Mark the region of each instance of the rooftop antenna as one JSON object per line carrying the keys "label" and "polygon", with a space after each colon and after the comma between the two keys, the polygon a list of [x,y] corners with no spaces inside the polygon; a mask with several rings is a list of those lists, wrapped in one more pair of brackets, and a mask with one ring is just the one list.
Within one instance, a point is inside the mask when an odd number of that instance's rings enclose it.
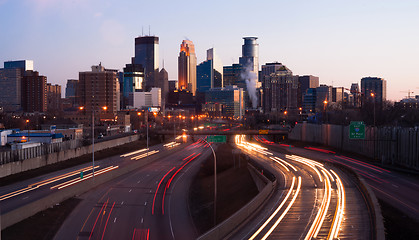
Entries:
{"label": "rooftop antenna", "polygon": [[150,24],[149,27],[149,36],[151,36]]}
{"label": "rooftop antenna", "polygon": [[143,29],[143,25],[142,27],[142,35],[140,36],[144,36]]}

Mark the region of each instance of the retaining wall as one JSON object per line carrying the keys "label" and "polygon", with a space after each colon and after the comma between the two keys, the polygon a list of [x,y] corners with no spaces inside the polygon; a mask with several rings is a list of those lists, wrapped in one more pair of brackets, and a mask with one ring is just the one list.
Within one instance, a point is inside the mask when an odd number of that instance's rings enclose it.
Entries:
{"label": "retaining wall", "polygon": [[204,234],[199,237],[198,240],[207,240],[222,239],[230,233],[234,231],[238,226],[256,211],[260,206],[265,201],[272,191],[276,185],[276,180],[273,182],[270,181],[252,166],[249,163],[249,170],[254,173],[259,175],[259,181],[266,181],[265,187],[247,204],[238,211],[228,218]]}
{"label": "retaining wall", "polygon": [[357,139],[355,140],[349,139],[349,126],[325,124],[321,125],[304,123],[302,124],[297,124],[288,135],[289,139],[294,140],[321,144],[341,150],[360,154],[364,156],[381,160],[383,164],[389,164],[398,165],[419,170],[419,129],[407,128],[385,127],[381,128],[373,127],[366,127],[365,139]]}
{"label": "retaining wall", "polygon": [[[28,159],[23,159],[25,160],[11,162],[0,165],[0,178],[13,174],[22,172],[52,164],[59,162],[64,161],[87,154],[92,154],[92,145],[87,146],[81,146],[71,149],[53,152],[49,154],[43,155]],[[111,140],[95,143],[94,148],[95,152],[98,151],[118,146],[135,141],[139,139],[139,135],[132,135],[128,136]],[[46,147],[54,148],[54,146],[48,146]],[[35,149],[31,151],[40,151]],[[15,151],[11,151],[10,154]],[[43,146],[39,147],[42,148]]]}

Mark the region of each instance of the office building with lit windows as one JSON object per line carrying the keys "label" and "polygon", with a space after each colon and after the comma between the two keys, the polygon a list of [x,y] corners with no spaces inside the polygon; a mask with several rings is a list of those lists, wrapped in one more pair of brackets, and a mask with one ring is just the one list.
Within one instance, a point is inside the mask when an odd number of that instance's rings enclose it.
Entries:
{"label": "office building with lit windows", "polygon": [[180,46],[180,51],[178,59],[178,86],[179,90],[186,90],[192,92],[193,95],[195,95],[197,86],[196,79],[196,71],[197,61],[195,53],[195,48],[193,42],[189,40],[183,40]]}
{"label": "office building with lit windows", "polygon": [[[87,116],[91,116],[93,110],[94,111],[95,117],[95,121],[113,119],[119,109],[119,83],[116,70],[106,69],[100,64],[96,66],[92,66],[92,71],[80,72],[79,75],[79,82],[78,86],[79,100],[80,111]],[[84,124],[90,125],[92,121],[88,121]]]}
{"label": "office building with lit windows", "polygon": [[[369,102],[373,102],[374,101],[377,103],[381,103],[386,100],[386,82],[387,81],[382,78],[374,77],[365,77],[361,79],[361,93],[363,97],[363,101]],[[371,95],[373,94],[374,96]]]}
{"label": "office building with lit windows", "polygon": [[135,38],[135,56],[133,60],[133,64],[141,64],[144,69],[144,84],[143,89],[148,92],[151,88],[156,86],[156,82],[158,77],[159,69],[159,38],[155,36],[143,36]]}

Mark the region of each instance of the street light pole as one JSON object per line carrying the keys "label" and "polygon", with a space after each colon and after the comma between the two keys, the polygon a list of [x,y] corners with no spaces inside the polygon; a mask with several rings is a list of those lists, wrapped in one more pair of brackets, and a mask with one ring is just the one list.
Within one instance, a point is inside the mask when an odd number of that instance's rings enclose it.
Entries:
{"label": "street light pole", "polygon": [[216,205],[217,199],[217,164],[215,152],[213,148],[205,139],[206,138],[202,138],[204,142],[205,141],[208,144],[212,151],[214,159],[214,214],[213,218],[214,226],[216,225],[216,209],[217,203]]}
{"label": "street light pole", "polygon": [[148,109],[147,107],[146,114],[146,126],[147,124],[146,129],[146,137],[147,139],[146,138],[147,146],[147,155],[148,157],[149,145],[149,133],[148,118]]}
{"label": "street light pole", "polygon": [[327,105],[328,101],[327,100],[324,100],[323,104],[324,103],[325,117],[325,122],[328,123],[327,109]]}
{"label": "street light pole", "polygon": [[374,148],[374,157],[373,157],[375,161],[376,153],[376,146],[375,148],[376,142],[376,112],[375,107],[376,109],[375,105],[376,105],[375,95],[372,91],[371,96],[373,99],[373,121],[374,137],[374,142],[373,140]]}
{"label": "street light pole", "polygon": [[29,119],[26,120],[28,131],[28,138],[27,142],[31,141],[30,140],[30,132],[29,123]]}
{"label": "street light pole", "polygon": [[95,165],[94,158],[94,144],[95,140],[94,131],[94,124],[95,126],[94,119],[94,106],[92,106],[92,175],[94,180],[94,169]]}

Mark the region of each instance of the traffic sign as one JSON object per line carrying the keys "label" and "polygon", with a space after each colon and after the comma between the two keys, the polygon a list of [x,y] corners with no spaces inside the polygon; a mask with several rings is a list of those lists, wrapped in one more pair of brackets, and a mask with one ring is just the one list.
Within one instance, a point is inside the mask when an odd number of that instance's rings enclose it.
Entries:
{"label": "traffic sign", "polygon": [[361,121],[353,121],[350,123],[349,134],[349,138],[352,139],[365,139],[365,124]]}
{"label": "traffic sign", "polygon": [[149,107],[148,110],[150,112],[159,112],[159,108],[157,107]]}
{"label": "traffic sign", "polygon": [[214,135],[210,136],[207,136],[207,140],[208,142],[217,143],[226,143],[226,136],[224,135]]}
{"label": "traffic sign", "polygon": [[259,135],[268,134],[269,130],[259,130]]}

